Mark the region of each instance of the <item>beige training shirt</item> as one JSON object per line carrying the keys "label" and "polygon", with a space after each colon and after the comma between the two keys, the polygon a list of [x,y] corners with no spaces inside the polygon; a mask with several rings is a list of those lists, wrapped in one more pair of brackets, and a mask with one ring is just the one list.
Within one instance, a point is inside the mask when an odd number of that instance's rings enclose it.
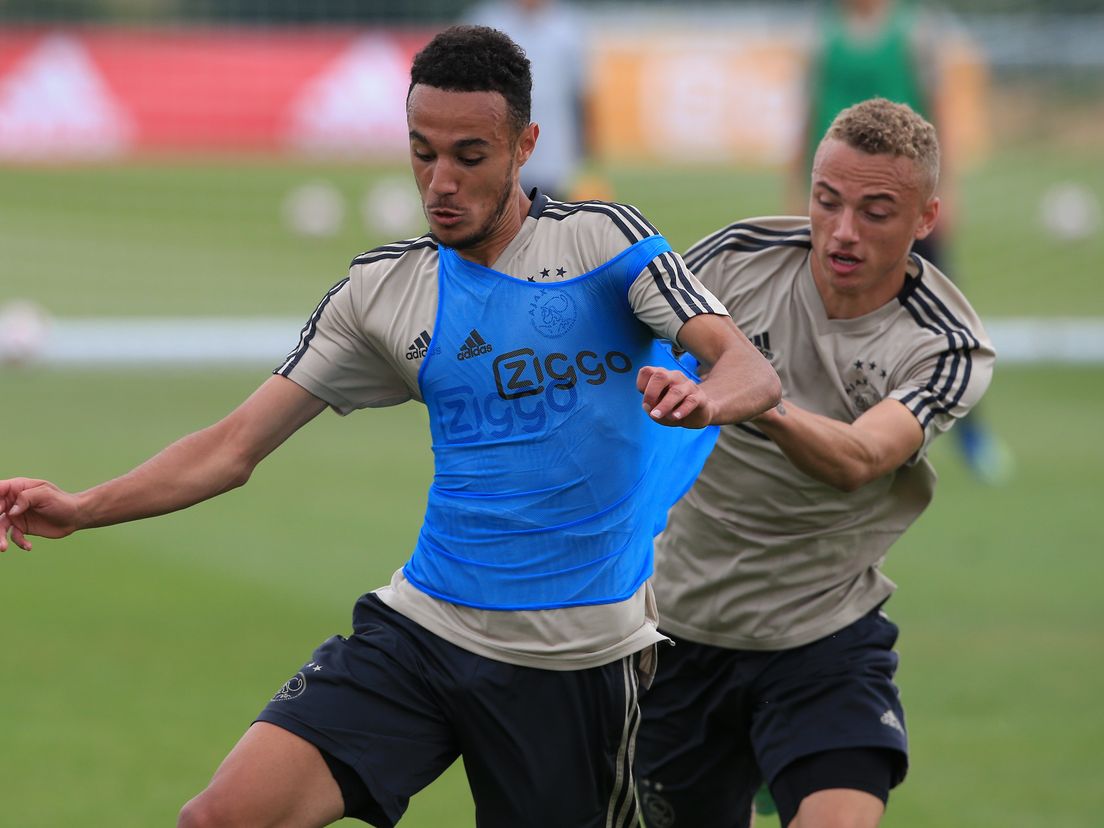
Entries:
{"label": "beige training shirt", "polygon": [[904,467],[847,494],[801,473],[753,424],[727,425],[694,487],[671,511],[668,527],[657,542],[655,586],[663,630],[690,640],[733,649],[772,650],[794,648],[837,631],[884,601],[896,587],[879,569],[887,550],[930,502],[936,477],[925,456],[930,440],[968,412],[989,385],[995,354],[978,317],[955,285],[928,263],[913,256],[905,287],[895,300],[858,319],[828,319],[810,270],[810,236],[808,218],[759,218],[731,225],[698,242],[686,255],[686,261],[710,291],[725,304],[737,324],[769,359],[782,380],[784,398],[807,410],[848,423],[885,398],[897,399],[913,413],[924,430],[924,445]]}
{"label": "beige training shirt", "polygon": [[[432,338],[438,303],[437,243],[425,236],[373,249],[353,260],[349,275],[328,292],[303,329],[299,344],[275,372],[290,378],[343,414],[362,408],[388,406],[422,398],[416,376],[428,349],[437,347]],[[656,613],[651,587],[647,583],[630,599],[620,603],[550,610],[514,612],[479,610],[437,600],[415,589],[398,570],[389,585],[375,591],[389,606],[454,644],[487,657],[511,663],[549,669],[581,669],[600,665],[643,650],[664,638],[656,631]],[[557,282],[581,276],[613,258],[632,244],[658,232],[631,206],[600,202],[560,203],[537,194],[521,229],[492,267],[516,278],[539,282]],[[632,312],[659,337],[675,341],[683,322],[700,313],[726,314],[723,307],[687,269],[680,255],[668,252],[653,259],[632,284],[628,297]],[[415,527],[411,529],[411,550],[415,541]]]}

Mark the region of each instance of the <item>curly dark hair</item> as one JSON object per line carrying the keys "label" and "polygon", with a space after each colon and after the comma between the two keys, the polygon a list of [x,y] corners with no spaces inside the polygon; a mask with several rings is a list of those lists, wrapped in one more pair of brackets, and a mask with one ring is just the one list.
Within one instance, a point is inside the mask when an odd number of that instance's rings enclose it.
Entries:
{"label": "curly dark hair", "polygon": [[464,25],[451,27],[441,32],[413,58],[408,96],[415,85],[421,84],[448,91],[474,92],[493,91],[504,95],[514,132],[519,134],[530,122],[532,80],[529,60],[522,49],[502,32],[488,27]]}

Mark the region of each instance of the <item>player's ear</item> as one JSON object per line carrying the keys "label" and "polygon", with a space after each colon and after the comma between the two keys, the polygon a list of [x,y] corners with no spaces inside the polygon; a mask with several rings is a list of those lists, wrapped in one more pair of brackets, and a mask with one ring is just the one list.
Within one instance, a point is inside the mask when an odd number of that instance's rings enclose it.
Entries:
{"label": "player's ear", "polygon": [[528,126],[523,129],[518,138],[516,153],[516,162],[518,166],[523,165],[533,153],[539,134],[539,127],[535,122],[531,122]]}
{"label": "player's ear", "polygon": [[934,229],[939,215],[941,204],[939,197],[933,196],[927,201],[922,210],[920,218],[915,235],[915,239],[919,240],[925,238],[931,234]]}

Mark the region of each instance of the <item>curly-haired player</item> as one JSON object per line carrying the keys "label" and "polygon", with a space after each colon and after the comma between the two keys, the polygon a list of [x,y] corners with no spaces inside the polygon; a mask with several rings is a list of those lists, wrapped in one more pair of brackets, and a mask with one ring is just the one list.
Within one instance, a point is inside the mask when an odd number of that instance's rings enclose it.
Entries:
{"label": "curly-haired player", "polygon": [[[436,467],[423,523],[408,560],[388,585],[363,596],[355,609],[352,634],[326,640],[275,694],[199,795],[180,813],[181,826],[320,826],[349,815],[378,826],[394,826],[414,795],[462,755],[481,827],[626,828],[637,824],[631,765],[637,723],[637,676],[650,677],[658,634],[650,584],[653,536],[706,457],[718,423],[748,419],[778,402],[779,383],[772,369],[651,225],[633,207],[600,202],[562,203],[520,188],[519,171],[537,143],[539,126],[529,121],[529,64],[514,42],[490,28],[460,27],[442,32],[415,58],[407,103],[410,157],[431,232],[364,253],[312,313],[294,350],[258,390],[224,420],[177,442],[128,474],[76,495],[27,477],[0,482],[0,551],[32,534],[48,537],[178,510],[243,484],[259,461],[327,407],[343,413],[418,399],[428,408]],[[709,378],[698,384],[658,342],[673,339],[712,367]],[[373,475],[373,457],[354,459]]]}

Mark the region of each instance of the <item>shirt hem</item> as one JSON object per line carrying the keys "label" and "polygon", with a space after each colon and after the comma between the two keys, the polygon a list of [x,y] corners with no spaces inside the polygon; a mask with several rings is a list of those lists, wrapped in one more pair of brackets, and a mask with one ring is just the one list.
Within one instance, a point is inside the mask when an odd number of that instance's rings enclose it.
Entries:
{"label": "shirt hem", "polygon": [[389,607],[435,635],[465,650],[490,659],[518,666],[558,671],[573,671],[602,666],[647,649],[669,639],[647,620],[632,633],[620,642],[600,652],[583,656],[565,654],[545,655],[496,647],[476,641],[438,622],[426,614],[420,613],[390,586],[384,586],[372,592]]}
{"label": "shirt hem", "polygon": [[858,601],[848,605],[844,610],[821,622],[814,628],[801,630],[784,636],[754,637],[702,629],[676,620],[661,612],[661,632],[696,643],[732,650],[771,651],[791,650],[813,642],[835,633],[866,615],[894,593],[892,587],[873,591]]}

